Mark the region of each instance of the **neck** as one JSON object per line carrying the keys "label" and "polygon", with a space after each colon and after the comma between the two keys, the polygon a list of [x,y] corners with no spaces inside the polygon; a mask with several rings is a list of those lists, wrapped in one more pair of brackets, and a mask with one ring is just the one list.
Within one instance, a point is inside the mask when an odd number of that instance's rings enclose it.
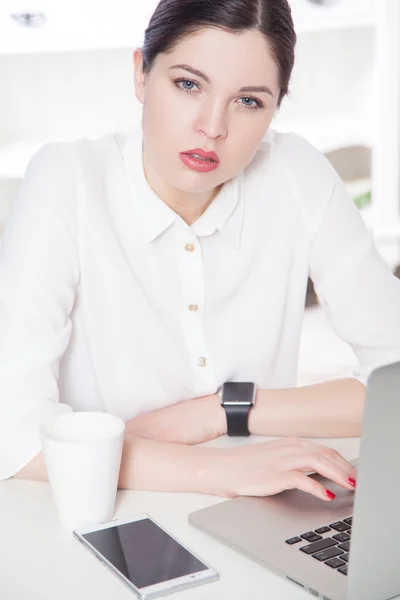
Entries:
{"label": "neck", "polygon": [[223,185],[221,185],[205,195],[197,195],[193,196],[183,195],[179,198],[175,193],[173,198],[162,200],[190,226],[203,214],[213,201]]}
{"label": "neck", "polygon": [[207,192],[191,195],[183,191],[168,186],[158,175],[150,162],[144,149],[143,152],[143,166],[146,179],[152,189],[162,201],[166,204],[190,226],[203,214],[218,194],[223,184]]}

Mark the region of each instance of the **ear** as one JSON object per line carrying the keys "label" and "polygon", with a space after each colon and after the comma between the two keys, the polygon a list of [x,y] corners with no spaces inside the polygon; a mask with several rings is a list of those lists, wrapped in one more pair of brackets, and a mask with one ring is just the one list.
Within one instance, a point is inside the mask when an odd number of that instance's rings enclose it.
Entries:
{"label": "ear", "polygon": [[134,68],[134,78],[135,94],[138,101],[142,104],[144,103],[145,91],[145,76],[143,72],[143,55],[141,49],[137,48],[134,52],[133,56]]}

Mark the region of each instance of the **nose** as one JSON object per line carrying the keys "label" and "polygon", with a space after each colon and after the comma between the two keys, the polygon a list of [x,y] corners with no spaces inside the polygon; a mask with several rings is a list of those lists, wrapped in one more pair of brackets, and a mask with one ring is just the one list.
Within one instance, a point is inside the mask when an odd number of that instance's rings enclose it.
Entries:
{"label": "nose", "polygon": [[221,103],[215,102],[203,103],[196,118],[196,130],[201,132],[208,138],[212,139],[225,138],[227,134],[227,117],[224,109]]}

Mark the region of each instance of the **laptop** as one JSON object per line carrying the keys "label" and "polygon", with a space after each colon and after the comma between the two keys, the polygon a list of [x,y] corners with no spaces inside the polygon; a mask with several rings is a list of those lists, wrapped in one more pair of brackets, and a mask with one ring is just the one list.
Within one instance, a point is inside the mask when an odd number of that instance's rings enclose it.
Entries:
{"label": "laptop", "polygon": [[356,492],[348,491],[318,474],[311,475],[336,494],[336,500],[327,503],[299,490],[292,490],[264,498],[254,497],[238,497],[189,514],[189,523],[251,557],[314,596],[323,600],[385,600],[400,595],[400,361],[375,369],[368,379],[359,458],[352,462],[358,469]]}

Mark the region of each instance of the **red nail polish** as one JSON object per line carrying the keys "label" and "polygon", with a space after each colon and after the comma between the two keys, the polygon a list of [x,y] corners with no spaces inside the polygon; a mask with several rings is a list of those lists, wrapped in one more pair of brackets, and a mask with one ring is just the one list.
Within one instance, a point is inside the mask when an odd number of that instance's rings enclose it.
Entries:
{"label": "red nail polish", "polygon": [[348,480],[349,484],[353,486],[354,487],[356,487],[356,480],[354,478],[348,477]]}
{"label": "red nail polish", "polygon": [[333,500],[336,496],[334,493],[329,490],[325,490],[326,495],[330,498],[329,499]]}

